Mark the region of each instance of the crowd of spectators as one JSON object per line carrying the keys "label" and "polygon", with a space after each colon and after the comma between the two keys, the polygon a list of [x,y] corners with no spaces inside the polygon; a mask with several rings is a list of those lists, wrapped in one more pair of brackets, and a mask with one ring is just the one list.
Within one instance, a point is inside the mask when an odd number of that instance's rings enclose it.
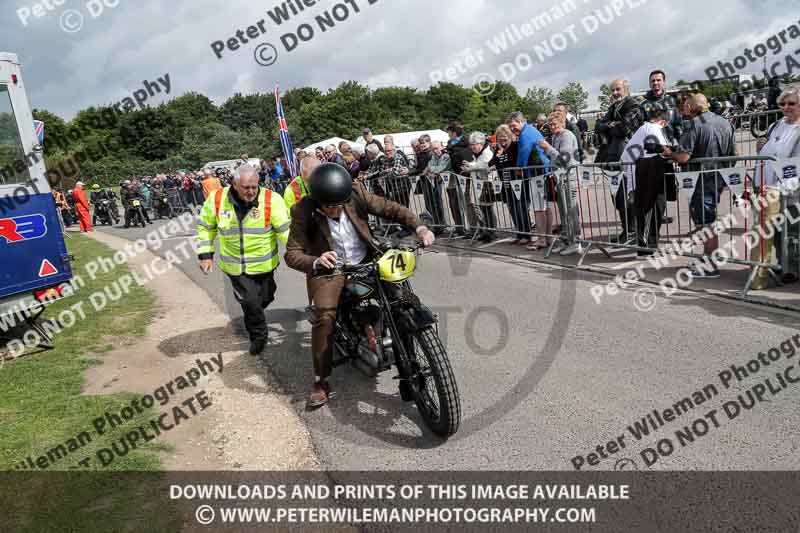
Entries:
{"label": "crowd of spectators", "polygon": [[[479,229],[475,237],[489,243],[497,238],[497,209],[504,204],[517,233],[511,244],[534,249],[561,245],[552,241],[568,223],[576,241],[563,243],[562,255],[578,252],[582,226],[576,202],[565,202],[561,196],[575,195],[574,184],[556,181],[556,171],[589,162],[604,165],[609,174],[621,173],[620,185],[610,199],[622,230],[611,242],[639,246],[639,255],[649,255],[658,244],[661,225],[672,222],[667,213],[667,202],[676,201],[675,172],[697,170],[705,171],[690,200],[690,217],[696,228],[705,228],[704,259],[692,267],[694,277],[715,277],[720,276],[712,257],[720,242],[712,227],[717,219],[717,207],[725,184],[720,174],[707,172],[733,165],[727,162],[697,164],[692,161],[704,158],[723,158],[736,155],[736,133],[731,121],[712,111],[708,98],[695,90],[674,97],[667,93],[667,74],[655,69],[648,77],[650,89],[643,97],[632,97],[628,80],[616,79],[609,84],[611,100],[607,110],[596,118],[592,132],[586,119],[572,114],[566,102],[557,102],[550,113],[528,117],[516,110],[492,132],[466,131],[458,121],[452,121],[445,127],[450,139],[445,145],[425,135],[413,140],[405,153],[389,135],[379,141],[368,127],[363,130],[364,144],[343,142],[318,149],[314,154],[298,153],[298,159],[310,156],[346,167],[354,180],[366,180],[376,193],[408,206],[412,193],[422,195],[431,227],[463,236],[467,227]],[[798,144],[786,143],[785,138],[800,139],[796,125],[788,116],[758,146],[795,155]],[[797,93],[787,92],[776,100],[792,102]],[[487,179],[496,172],[496,181]]]}

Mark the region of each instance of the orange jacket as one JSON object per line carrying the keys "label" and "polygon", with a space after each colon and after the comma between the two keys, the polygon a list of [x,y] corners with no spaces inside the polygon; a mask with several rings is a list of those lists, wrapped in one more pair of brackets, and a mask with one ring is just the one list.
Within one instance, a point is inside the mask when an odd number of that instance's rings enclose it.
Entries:
{"label": "orange jacket", "polygon": [[89,209],[89,204],[85,195],[83,189],[76,187],[73,191],[73,198],[75,202],[76,208],[80,207],[88,211]]}
{"label": "orange jacket", "polygon": [[209,194],[215,190],[223,188],[219,179],[215,177],[211,177],[203,180],[202,183],[204,198],[208,198]]}

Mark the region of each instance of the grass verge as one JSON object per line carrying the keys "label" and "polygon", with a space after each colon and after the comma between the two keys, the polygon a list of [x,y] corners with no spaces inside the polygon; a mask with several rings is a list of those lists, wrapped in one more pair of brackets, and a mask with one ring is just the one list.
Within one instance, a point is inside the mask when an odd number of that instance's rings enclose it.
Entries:
{"label": "grass verge", "polygon": [[[89,295],[110,285],[130,271],[124,265],[93,279],[83,276],[86,283],[76,294],[49,307],[42,318],[52,318],[82,299],[86,319],[79,319],[74,326],[55,335],[55,350],[35,351],[3,364],[0,371],[0,469],[14,472],[0,475],[0,505],[5,510],[2,531],[114,531],[141,530],[142,511],[152,507],[156,515],[147,514],[146,531],[175,531],[175,517],[165,508],[163,499],[155,497],[156,493],[130,482],[132,475],[109,473],[125,471],[157,472],[163,469],[154,451],[167,447],[157,439],[121,453],[115,453],[112,461],[104,466],[97,456],[98,450],[116,445],[121,449],[120,440],[126,433],[147,422],[157,414],[153,409],[144,410],[122,425],[98,435],[91,422],[109,412],[117,414],[140,394],[83,396],[83,371],[93,365],[102,364],[102,354],[114,349],[109,339],[129,343],[144,335],[154,311],[155,299],[145,288],[133,284],[127,294],[98,312],[88,302]],[[85,236],[73,234],[67,243],[71,254],[75,256],[74,272],[82,273],[86,263],[100,256],[111,257],[113,250]],[[103,522],[98,524],[98,511],[102,511]],[[29,459],[36,467],[24,467]],[[138,523],[139,528],[129,528]]]}

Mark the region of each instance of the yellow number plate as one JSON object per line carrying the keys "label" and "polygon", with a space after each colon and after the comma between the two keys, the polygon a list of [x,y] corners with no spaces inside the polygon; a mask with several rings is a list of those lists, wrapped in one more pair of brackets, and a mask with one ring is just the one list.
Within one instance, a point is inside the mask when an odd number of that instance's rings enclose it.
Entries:
{"label": "yellow number plate", "polygon": [[139,200],[135,200],[132,202],[133,206],[137,207],[140,206],[140,202]]}
{"label": "yellow number plate", "polygon": [[390,282],[401,282],[411,277],[414,273],[416,265],[416,257],[412,252],[399,250],[390,250],[384,254],[378,262],[380,279]]}

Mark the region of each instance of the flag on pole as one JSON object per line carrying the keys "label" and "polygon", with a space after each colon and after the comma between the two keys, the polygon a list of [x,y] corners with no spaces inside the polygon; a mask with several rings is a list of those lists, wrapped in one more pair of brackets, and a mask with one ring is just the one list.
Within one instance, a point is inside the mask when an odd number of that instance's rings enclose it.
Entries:
{"label": "flag on pole", "polygon": [[279,88],[276,85],[275,92],[276,109],[279,128],[279,135],[282,148],[287,165],[289,173],[292,179],[298,176],[297,161],[295,157],[282,104]]}
{"label": "flag on pole", "polygon": [[39,144],[43,144],[44,140],[44,122],[37,120],[33,120],[35,131]]}

